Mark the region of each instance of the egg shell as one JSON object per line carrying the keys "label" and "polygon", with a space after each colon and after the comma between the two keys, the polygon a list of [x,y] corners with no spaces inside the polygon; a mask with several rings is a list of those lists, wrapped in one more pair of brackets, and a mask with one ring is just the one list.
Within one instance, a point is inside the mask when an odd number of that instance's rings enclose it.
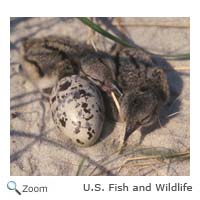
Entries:
{"label": "egg shell", "polygon": [[73,142],[80,146],[91,146],[96,142],[99,137],[103,127],[105,115],[105,111],[103,99],[100,92],[96,86],[88,80],[81,77],[77,75],[74,75],[69,77],[65,77],[60,80],[52,90],[52,93],[50,99],[50,105],[53,119],[56,125],[61,132],[67,136],[72,139]]}

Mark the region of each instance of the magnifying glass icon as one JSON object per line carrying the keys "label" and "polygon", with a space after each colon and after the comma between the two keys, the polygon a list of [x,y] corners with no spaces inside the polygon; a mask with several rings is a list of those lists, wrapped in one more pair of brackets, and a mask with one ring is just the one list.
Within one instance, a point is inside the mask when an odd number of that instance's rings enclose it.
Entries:
{"label": "magnifying glass icon", "polygon": [[7,188],[10,190],[14,190],[20,195],[22,194],[18,191],[20,190],[17,190],[16,186],[16,182],[12,181],[9,181],[7,184]]}

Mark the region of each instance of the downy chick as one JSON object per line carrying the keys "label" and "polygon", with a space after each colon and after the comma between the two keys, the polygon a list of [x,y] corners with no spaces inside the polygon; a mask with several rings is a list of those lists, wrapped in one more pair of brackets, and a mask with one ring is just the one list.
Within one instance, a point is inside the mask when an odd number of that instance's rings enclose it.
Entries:
{"label": "downy chick", "polygon": [[82,76],[87,78],[93,82],[109,95],[110,95],[111,91],[115,91],[121,95],[119,90],[115,83],[116,75],[116,68],[112,57],[105,53],[101,52],[95,52],[93,48],[89,46],[84,43],[78,43],[71,39],[67,37],[51,36],[40,38],[34,38],[26,39],[23,43],[23,52],[22,50],[23,58],[23,65],[26,66],[24,69],[31,80],[35,81],[40,84],[41,89],[48,87],[52,87],[57,81],[63,77],[72,75],[73,74],[79,74]]}
{"label": "downy chick", "polygon": [[118,54],[119,73],[117,78],[119,86],[122,89],[123,95],[120,99],[120,105],[121,109],[120,114],[120,121],[125,121],[126,125],[124,139],[125,142],[132,132],[134,132],[138,128],[142,126],[147,126],[154,123],[158,119],[161,106],[168,100],[169,95],[169,91],[167,79],[162,69],[155,65],[149,54],[141,50],[136,48],[132,49],[126,48],[121,51]]}
{"label": "downy chick", "polygon": [[96,52],[94,53],[89,53],[82,57],[81,60],[81,71],[83,76],[85,76],[95,84],[100,87],[101,90],[107,93],[107,95],[111,96],[111,92],[117,93],[120,97],[122,94],[118,87],[116,83],[116,66],[112,57],[107,54],[100,52]]}
{"label": "downy chick", "polygon": [[[61,51],[65,45],[65,50],[71,52],[75,53],[71,43],[70,44],[70,39],[66,38],[66,42],[72,46],[68,46],[67,50],[67,44],[62,44],[58,39],[58,37],[50,36],[49,37],[39,38],[28,38],[24,40],[21,50],[22,58],[22,68],[25,73],[31,81],[34,81],[40,89],[52,88],[58,80],[65,76],[68,76],[73,74],[77,74],[77,65],[73,63],[73,62],[66,54]],[[59,45],[60,47],[61,50],[59,50]],[[65,38],[59,38],[64,39]]]}

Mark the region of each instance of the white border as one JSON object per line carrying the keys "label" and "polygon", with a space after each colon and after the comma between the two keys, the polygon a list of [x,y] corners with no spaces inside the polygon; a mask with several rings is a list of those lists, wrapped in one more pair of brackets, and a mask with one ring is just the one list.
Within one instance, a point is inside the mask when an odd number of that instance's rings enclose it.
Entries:
{"label": "white border", "polygon": [[[19,197],[13,192],[7,190],[6,186],[7,180],[16,180],[19,186],[23,184],[28,184],[35,185],[39,184],[43,185],[47,184],[50,191],[46,194],[28,194],[19,196],[20,199],[40,199],[47,198],[51,199],[60,198],[66,199],[71,198],[76,199],[80,198],[87,199],[102,199],[102,197],[120,199],[128,197],[143,199],[145,198],[164,199],[174,198],[189,199],[193,195],[200,196],[200,186],[199,182],[200,174],[199,149],[200,136],[199,131],[199,107],[200,103],[199,94],[200,67],[199,62],[199,39],[200,35],[199,26],[199,18],[198,10],[199,6],[191,1],[177,1],[173,0],[163,1],[158,0],[144,2],[143,0],[133,1],[108,1],[100,0],[98,1],[90,0],[79,1],[75,0],[67,1],[44,1],[40,0],[30,1],[20,0],[18,1],[7,1],[1,6],[0,19],[0,96],[0,132],[1,136],[0,143],[0,197],[5,197],[1,199],[9,199],[13,197],[17,199]],[[9,70],[10,66],[9,57],[9,50],[10,34],[9,23],[10,17],[15,17],[18,16],[105,16],[134,16],[138,17],[143,16],[184,17],[191,17],[191,170],[191,176],[185,177],[13,177],[9,177],[10,172],[9,159],[9,121],[10,105],[9,101],[10,97],[10,75]],[[190,193],[184,192],[170,192],[166,193],[150,192],[140,192],[130,193],[124,192],[82,192],[82,183],[100,183],[104,184],[113,183],[122,183],[124,182],[129,185],[136,184],[159,183],[178,182],[192,184],[194,188],[194,192]]]}

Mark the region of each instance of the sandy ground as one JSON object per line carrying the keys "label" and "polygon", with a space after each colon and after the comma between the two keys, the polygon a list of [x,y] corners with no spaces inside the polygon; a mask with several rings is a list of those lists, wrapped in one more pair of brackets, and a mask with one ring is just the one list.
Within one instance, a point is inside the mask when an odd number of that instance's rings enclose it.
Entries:
{"label": "sandy ground", "polygon": [[[28,37],[38,37],[50,35],[67,35],[79,41],[84,41],[93,42],[98,49],[108,51],[113,44],[113,42],[91,31],[76,18],[69,18],[65,20],[58,18],[13,18],[11,22],[11,73],[10,77],[11,83],[11,121],[10,125],[11,131],[10,149],[11,147],[10,171],[11,175],[27,175],[33,176],[40,175],[44,176],[53,175],[151,175],[165,176],[180,175],[190,175],[189,162],[190,134],[189,120],[190,116],[189,112],[190,100],[190,73],[189,60],[168,60],[168,64],[160,59],[161,64],[165,69],[169,80],[171,91],[171,98],[169,104],[163,109],[160,119],[160,124],[158,127],[146,130],[138,130],[128,138],[128,146],[121,155],[118,151],[120,143],[121,134],[124,130],[124,124],[107,121],[101,136],[96,145],[86,148],[81,148],[72,144],[70,140],[57,131],[52,121],[48,103],[37,89],[37,83],[32,83],[24,76],[20,72],[20,53],[19,49],[23,38]],[[190,23],[188,18],[102,18],[95,21],[109,31],[154,53],[161,54],[180,54],[189,52],[190,40]]]}

